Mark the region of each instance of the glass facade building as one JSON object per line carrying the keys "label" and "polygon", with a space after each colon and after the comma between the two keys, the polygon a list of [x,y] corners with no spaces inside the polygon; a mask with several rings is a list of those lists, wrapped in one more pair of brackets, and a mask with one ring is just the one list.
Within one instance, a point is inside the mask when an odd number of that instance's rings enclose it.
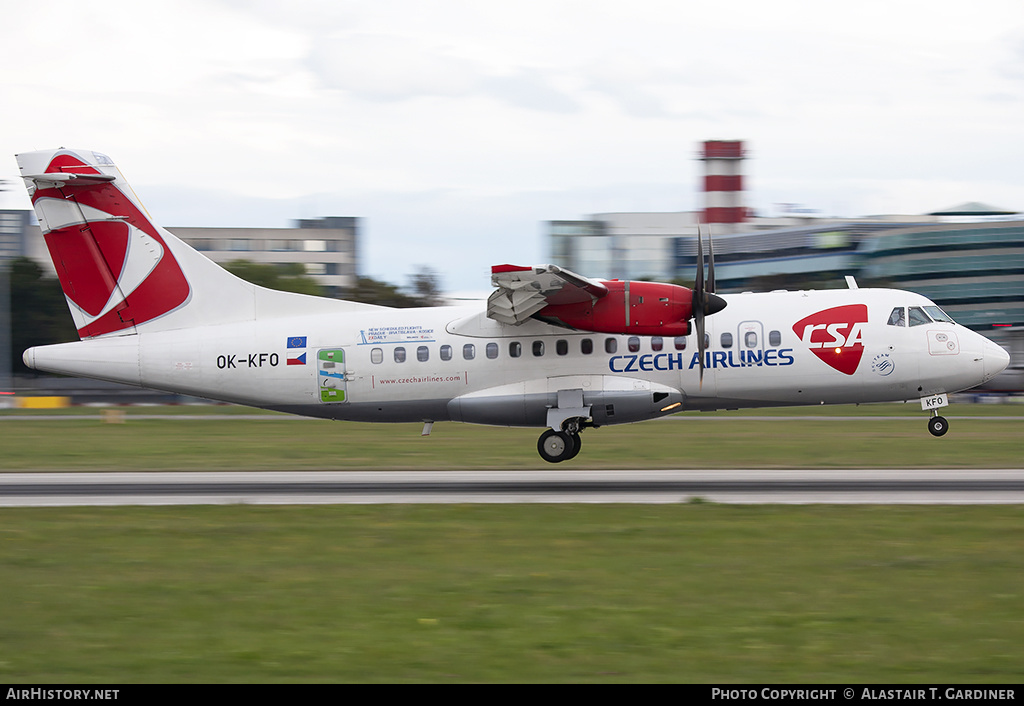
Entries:
{"label": "glass facade building", "polygon": [[[977,330],[1024,325],[1024,220],[974,218],[972,223],[946,217],[923,216],[918,219],[897,217],[844,220],[816,219],[805,226],[756,230],[753,222],[745,233],[714,235],[717,290],[723,293],[779,288],[845,286],[844,275],[853,275],[865,286],[887,286],[917,292],[932,299],[960,323]],[[692,281],[697,266],[696,222],[693,214],[603,214],[584,221],[550,221],[551,261],[590,278],[651,279]]]}
{"label": "glass facade building", "polygon": [[904,228],[885,232],[863,243],[860,252],[863,275],[870,280],[883,282],[919,293],[935,301],[960,323],[976,330],[990,329],[994,326],[1024,324],[1024,220],[999,222],[951,223]]}

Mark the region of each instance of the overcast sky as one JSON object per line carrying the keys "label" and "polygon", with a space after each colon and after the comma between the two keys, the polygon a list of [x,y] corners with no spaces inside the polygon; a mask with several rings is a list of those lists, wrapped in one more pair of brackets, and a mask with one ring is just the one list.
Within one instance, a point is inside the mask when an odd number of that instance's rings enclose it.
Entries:
{"label": "overcast sky", "polygon": [[[707,139],[744,139],[748,147],[746,204],[769,216],[781,201],[839,216],[926,212],[972,200],[1024,211],[1024,4],[1021,0],[805,2],[786,0],[581,2],[566,0],[469,1],[211,0],[154,3],[137,0],[92,2],[1,0],[0,180],[18,177],[13,153],[62,146],[96,150],[112,156],[157,221],[164,226],[288,226],[291,219],[347,214],[364,218],[363,272],[401,285],[418,265],[434,267],[448,290],[487,289],[491,263],[538,264],[549,259],[543,222],[611,211],[685,211],[701,208],[698,143]],[[19,182],[0,196],[0,208],[30,207]]]}

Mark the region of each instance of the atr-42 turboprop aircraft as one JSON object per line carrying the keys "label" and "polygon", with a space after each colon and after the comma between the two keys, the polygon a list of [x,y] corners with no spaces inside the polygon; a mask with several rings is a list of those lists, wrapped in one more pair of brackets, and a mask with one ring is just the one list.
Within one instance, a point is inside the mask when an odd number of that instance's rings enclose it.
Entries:
{"label": "atr-42 turboprop aircraft", "polygon": [[936,411],[947,404],[947,394],[984,383],[1006,367],[1009,357],[1001,347],[957,324],[930,300],[908,291],[857,288],[851,277],[846,290],[716,294],[711,245],[706,279],[701,237],[695,288],[650,282],[596,281],[553,266],[494,266],[488,306],[397,309],[267,290],[233,276],[153,222],[110,158],[92,151],[60,149],[21,154],[16,157],[82,341],[27,349],[23,360],[33,369],[112,381],[314,417],[375,422],[423,422],[425,435],[435,421],[546,428],[537,443],[541,457],[553,463],[573,458],[580,450],[580,433],[584,428],[642,421],[686,410],[920,400],[933,435],[944,435],[948,424]]}

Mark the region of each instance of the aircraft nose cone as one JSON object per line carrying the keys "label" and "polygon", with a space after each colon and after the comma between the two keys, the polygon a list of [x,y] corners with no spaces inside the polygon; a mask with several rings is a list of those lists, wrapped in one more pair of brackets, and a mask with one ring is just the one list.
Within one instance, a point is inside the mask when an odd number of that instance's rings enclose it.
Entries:
{"label": "aircraft nose cone", "polygon": [[983,350],[985,377],[986,382],[1002,372],[1008,366],[1010,359],[1008,352],[998,345],[986,339]]}

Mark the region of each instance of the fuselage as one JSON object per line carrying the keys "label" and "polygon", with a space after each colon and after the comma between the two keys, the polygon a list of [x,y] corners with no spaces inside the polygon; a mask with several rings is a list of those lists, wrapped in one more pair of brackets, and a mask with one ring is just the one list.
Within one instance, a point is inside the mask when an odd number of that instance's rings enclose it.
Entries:
{"label": "fuselage", "polygon": [[479,306],[397,309],[376,308],[350,312],[291,316],[184,329],[97,338],[27,351],[26,362],[37,369],[93,377],[314,417],[381,422],[458,421],[509,426],[551,426],[550,410],[572,403],[587,409],[594,425],[634,422],[684,410],[908,400],[966,389],[985,382],[1006,366],[1006,353],[980,335],[950,321],[918,316],[934,304],[920,295],[897,290],[853,289],[726,295],[727,308],[707,320],[707,347],[702,380],[695,336],[672,337],[616,335],[569,330],[532,320],[520,325],[502,324],[486,317]]}

